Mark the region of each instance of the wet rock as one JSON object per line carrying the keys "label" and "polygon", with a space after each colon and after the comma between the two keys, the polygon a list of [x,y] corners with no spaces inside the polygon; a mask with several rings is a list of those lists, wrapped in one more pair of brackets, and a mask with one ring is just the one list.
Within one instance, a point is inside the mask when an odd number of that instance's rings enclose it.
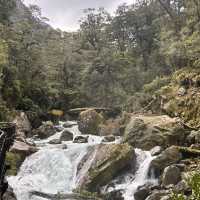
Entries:
{"label": "wet rock", "polygon": [[76,136],[73,141],[73,143],[88,143],[89,136]]}
{"label": "wet rock", "polygon": [[162,176],[162,185],[165,186],[172,184],[175,185],[181,180],[181,173],[179,168],[175,166],[169,166],[165,168]]}
{"label": "wet rock", "polygon": [[64,128],[60,126],[56,126],[55,128],[56,132],[60,132],[64,130]]}
{"label": "wet rock", "polygon": [[73,133],[67,130],[64,130],[61,134],[60,141],[72,141],[73,139]]}
{"label": "wet rock", "polygon": [[76,125],[78,124],[74,122],[75,123],[65,122],[63,125],[64,128],[70,128]]}
{"label": "wet rock", "polygon": [[105,195],[104,198],[104,199],[109,200],[124,200],[123,193],[123,191],[121,190],[117,190],[110,192]]}
{"label": "wet rock", "polygon": [[38,151],[39,150],[35,147],[28,144],[24,142],[19,141],[15,141],[13,146],[11,148],[10,152],[20,154],[24,157],[28,156]]}
{"label": "wet rock", "polygon": [[99,187],[108,184],[115,176],[120,174],[123,170],[128,169],[133,169],[136,163],[136,156],[134,150],[130,145],[126,144],[100,144],[102,145],[98,145],[88,148],[88,152],[84,157],[80,163],[77,169],[78,173],[77,175],[78,185],[79,187],[93,192],[94,191],[98,191]]}
{"label": "wet rock", "polygon": [[150,193],[150,189],[148,185],[147,186],[143,186],[138,188],[138,189],[134,195],[135,200],[144,200],[148,197]]}
{"label": "wet rock", "polygon": [[62,144],[62,148],[63,150],[68,149],[68,146],[66,144]]}
{"label": "wet rock", "polygon": [[162,175],[161,174],[164,169],[165,168],[170,165],[175,164],[182,159],[182,155],[179,150],[178,147],[174,146],[172,146],[168,148],[155,158],[151,163],[151,169],[155,171],[156,176]]}
{"label": "wet rock", "polygon": [[164,197],[168,195],[169,195],[169,191],[163,190],[154,190],[151,195],[146,198],[146,200],[160,200]]}
{"label": "wet rock", "polygon": [[100,127],[99,127],[104,121],[104,119],[102,115],[98,113],[93,109],[88,109],[88,110],[81,112],[79,118],[78,125],[79,129],[83,135],[84,134],[99,135]]}
{"label": "wet rock", "polygon": [[2,200],[17,200],[16,196],[15,195],[12,188],[10,187],[8,187],[8,188],[4,195],[3,196]]}
{"label": "wet rock", "polygon": [[23,112],[22,112],[18,113],[18,114],[13,121],[16,125],[16,139],[21,140],[19,141],[24,141],[27,136],[30,136],[32,127],[31,128],[30,120],[29,122],[27,115]]}
{"label": "wet rock", "polygon": [[151,152],[150,150],[152,156],[156,156],[160,154],[162,151],[162,147],[158,146],[154,147],[152,150],[151,148]]}
{"label": "wet rock", "polygon": [[101,141],[104,142],[114,142],[115,140],[115,136],[111,136],[113,135],[109,136],[105,136],[103,140]]}
{"label": "wet rock", "polygon": [[40,139],[45,139],[55,134],[56,133],[56,129],[53,124],[52,122],[48,121],[49,122],[44,122],[43,125],[41,125],[37,130],[36,128],[33,132],[33,135],[37,135]]}
{"label": "wet rock", "polygon": [[139,148],[146,150],[149,150],[156,146],[166,147],[168,146],[175,145],[179,145],[183,144],[188,133],[180,123],[179,119],[175,118],[171,118],[165,115],[159,116],[146,116],[140,115],[142,116],[133,116],[127,126],[126,125],[125,134],[123,140],[125,142],[127,142],[134,147]]}
{"label": "wet rock", "polygon": [[49,144],[61,144],[61,140],[59,139],[53,139],[49,141]]}

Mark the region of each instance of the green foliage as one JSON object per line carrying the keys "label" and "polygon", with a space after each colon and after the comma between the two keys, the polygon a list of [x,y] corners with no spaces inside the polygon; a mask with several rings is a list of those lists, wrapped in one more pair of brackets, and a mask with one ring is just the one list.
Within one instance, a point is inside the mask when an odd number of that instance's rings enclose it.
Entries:
{"label": "green foliage", "polygon": [[186,198],[184,195],[180,194],[173,193],[171,197],[171,200],[187,200],[185,199],[194,200],[200,200],[200,174],[199,172],[195,172],[195,174],[194,172],[190,178],[188,178],[187,182],[191,189],[192,189],[192,193],[191,196]]}
{"label": "green foliage", "polygon": [[5,102],[1,101],[0,102],[0,121],[7,121],[8,119],[8,117],[10,113],[10,111],[6,105]]}
{"label": "green foliage", "polygon": [[[6,108],[17,109],[34,112],[47,112],[53,108],[65,111],[72,107],[91,106],[122,107],[129,111],[139,110],[149,104],[155,91],[168,84],[168,78],[160,78],[169,76],[176,70],[185,67],[199,68],[200,64],[200,41],[199,32],[200,6],[197,0],[188,0],[164,1],[138,0],[129,6],[125,4],[119,6],[112,17],[104,8],[94,9],[90,8],[85,10],[84,15],[80,22],[80,30],[74,34],[52,29],[42,22],[47,20],[42,16],[41,9],[37,6],[31,5],[29,9],[22,6],[18,6],[23,12],[23,21],[15,9],[16,0],[0,0],[0,98],[6,102]],[[14,14],[15,23],[10,23],[9,19]]]}
{"label": "green foliage", "polygon": [[192,189],[192,195],[191,200],[200,200],[200,173],[194,173],[192,177],[190,179],[189,177],[188,183],[189,185]]}
{"label": "green foliage", "polygon": [[6,164],[10,166],[10,170],[7,171],[7,175],[15,176],[16,175],[19,168],[23,161],[24,160],[20,154],[12,153],[13,152],[8,152],[6,155]]}
{"label": "green foliage", "polygon": [[0,0],[0,23],[7,23],[9,19],[8,19],[11,13],[11,12],[16,5],[16,4],[15,0]]}
{"label": "green foliage", "polygon": [[180,194],[174,194],[176,193],[172,194],[171,200],[185,200],[185,199],[184,195]]}
{"label": "green foliage", "polygon": [[167,77],[156,77],[151,83],[144,85],[144,91],[150,93],[154,93],[160,89],[160,88],[169,84],[171,79]]}

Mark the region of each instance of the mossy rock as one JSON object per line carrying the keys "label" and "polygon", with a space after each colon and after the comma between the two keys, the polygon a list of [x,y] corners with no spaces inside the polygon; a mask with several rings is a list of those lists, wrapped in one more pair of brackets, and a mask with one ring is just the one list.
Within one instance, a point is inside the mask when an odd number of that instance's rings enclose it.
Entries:
{"label": "mossy rock", "polygon": [[16,153],[8,152],[7,151],[6,158],[6,164],[10,166],[10,169],[7,171],[7,175],[11,175],[13,176],[17,175],[17,173],[19,169],[25,158],[21,155]]}
{"label": "mossy rock", "polygon": [[165,115],[152,116],[140,115],[136,115],[131,117],[131,119],[127,126],[126,125],[125,133],[123,138],[123,142],[127,142],[135,148],[140,148],[146,150],[151,150],[153,147],[158,146],[166,147],[172,145],[182,145],[185,141],[185,139],[189,133],[181,124],[179,119],[175,118],[170,118],[169,116]]}
{"label": "mossy rock", "polygon": [[87,134],[98,135],[100,130],[100,125],[104,123],[105,121],[104,117],[100,114],[98,113],[93,109],[89,109],[80,113],[80,114],[78,123],[79,129],[83,134]]}
{"label": "mossy rock", "polygon": [[78,184],[80,189],[85,189],[92,192],[98,191],[99,187],[100,187],[107,184],[116,176],[125,169],[135,168],[134,167],[136,156],[134,150],[130,145],[126,144],[113,144],[111,145],[98,145],[89,149],[88,152],[84,158],[83,158],[78,167],[78,172],[77,176],[79,181]]}

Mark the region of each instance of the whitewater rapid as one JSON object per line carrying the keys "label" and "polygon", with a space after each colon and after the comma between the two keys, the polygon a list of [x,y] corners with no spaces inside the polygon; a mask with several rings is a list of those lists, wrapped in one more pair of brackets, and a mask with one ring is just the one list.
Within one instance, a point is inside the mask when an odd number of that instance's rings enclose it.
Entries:
{"label": "whitewater rapid", "polygon": [[[13,188],[18,200],[43,200],[48,199],[32,195],[31,191],[35,191],[50,194],[56,194],[63,193],[61,194],[71,193],[76,188],[77,176],[76,178],[77,171],[77,167],[80,162],[87,152],[88,147],[94,145],[102,143],[103,137],[98,136],[88,135],[89,139],[88,143],[80,144],[76,144],[72,142],[62,142],[62,145],[53,145],[48,143],[53,139],[57,139],[61,136],[62,131],[52,136],[47,139],[43,140],[38,140],[34,141],[37,146],[40,150],[27,158],[22,165],[17,176],[7,177],[8,181],[12,188]],[[143,150],[136,149],[137,161],[137,167],[136,172],[134,175],[130,173],[125,174],[122,182],[115,180],[115,187],[113,188],[106,187],[106,191],[121,190],[125,191],[123,195],[125,200],[134,200],[133,194],[135,193],[138,187],[143,185],[148,182],[154,183],[155,179],[152,177],[148,177],[149,167],[151,162],[153,158],[149,152],[141,151]],[[78,125],[74,122],[67,122],[75,125],[69,128],[64,128],[63,131],[68,130],[72,132],[75,136],[81,135],[78,129]],[[119,143],[121,139],[117,138],[115,143]],[[63,129],[63,123],[60,123],[60,125]],[[63,144],[68,148],[64,148]]]}

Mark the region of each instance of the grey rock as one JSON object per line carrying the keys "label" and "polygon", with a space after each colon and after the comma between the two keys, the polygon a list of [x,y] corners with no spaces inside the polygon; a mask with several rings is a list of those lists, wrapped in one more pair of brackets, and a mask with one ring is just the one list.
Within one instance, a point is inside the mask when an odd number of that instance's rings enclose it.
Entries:
{"label": "grey rock", "polygon": [[192,132],[188,135],[187,140],[187,142],[190,144],[200,143],[200,131],[190,131]]}
{"label": "grey rock", "polygon": [[64,130],[64,128],[60,126],[56,126],[55,128],[57,132],[60,132]]}
{"label": "grey rock", "polygon": [[76,123],[71,123],[67,122],[63,124],[63,127],[66,128],[70,128],[78,124]]}
{"label": "grey rock", "polygon": [[115,136],[111,136],[113,135],[109,136],[105,136],[103,140],[101,141],[104,142],[114,142],[115,140]]}
{"label": "grey rock", "polygon": [[180,161],[182,157],[181,153],[180,153],[178,148],[175,146],[171,146],[164,151],[154,159],[152,160],[150,168],[153,170],[154,170],[155,174],[157,177],[161,175],[161,174],[164,169],[165,168],[173,164],[179,163],[177,162]]}
{"label": "grey rock", "polygon": [[152,156],[156,156],[160,154],[162,151],[162,147],[160,146],[155,146],[152,150],[151,148],[151,152],[150,150]]}
{"label": "grey rock", "polygon": [[53,139],[49,141],[49,144],[61,144],[61,140],[59,139]]}
{"label": "grey rock", "polygon": [[44,122],[43,125],[41,125],[37,130],[36,128],[33,132],[34,135],[36,135],[41,139],[45,139],[53,135],[57,132],[55,127],[54,126],[52,122],[48,121],[49,122]]}
{"label": "grey rock", "polygon": [[73,141],[73,143],[88,143],[89,136],[76,136]]}
{"label": "grey rock", "polygon": [[60,141],[72,141],[73,139],[73,133],[67,130],[64,130],[61,134]]}
{"label": "grey rock", "polygon": [[141,188],[140,186],[134,195],[135,200],[144,200],[148,197],[150,193],[150,189],[149,186],[142,186]]}
{"label": "grey rock", "polygon": [[168,195],[169,195],[170,192],[166,190],[154,190],[151,195],[146,198],[145,200],[160,200],[164,197]]}
{"label": "grey rock", "polygon": [[158,146],[165,148],[168,146],[175,145],[181,145],[185,143],[185,139],[188,134],[188,132],[186,131],[178,118],[169,118],[171,117],[165,115],[157,116],[148,116],[142,115],[140,116],[133,116],[130,121],[126,127],[125,132],[123,139],[124,144],[125,143],[127,142],[131,145],[136,148],[140,148],[144,150],[151,150],[153,147]]}
{"label": "grey rock", "polygon": [[167,186],[171,184],[176,185],[181,179],[181,173],[179,168],[175,166],[169,166],[165,168],[162,176],[162,184],[163,186]]}

